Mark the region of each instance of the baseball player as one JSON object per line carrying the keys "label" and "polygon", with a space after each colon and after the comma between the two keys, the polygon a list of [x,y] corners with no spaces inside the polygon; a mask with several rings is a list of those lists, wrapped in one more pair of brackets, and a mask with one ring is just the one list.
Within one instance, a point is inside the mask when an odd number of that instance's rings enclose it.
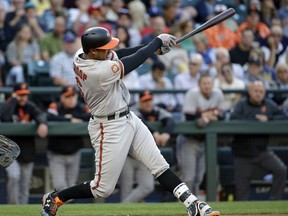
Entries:
{"label": "baseball player", "polygon": [[161,54],[168,53],[175,44],[175,37],[167,34],[161,34],[145,45],[113,51],[119,41],[117,38],[111,37],[107,29],[100,27],[93,27],[86,30],[81,37],[82,49],[78,50],[74,59],[74,68],[76,76],[76,81],[82,96],[89,107],[92,115],[88,127],[91,142],[95,150],[95,161],[96,169],[95,178],[89,182],[85,182],[60,191],[49,192],[43,196],[42,211],[42,216],[52,216],[56,215],[57,209],[67,201],[71,199],[88,198],[106,198],[113,192],[124,163],[128,154],[145,165],[162,186],[172,193],[186,206],[189,216],[218,216],[221,214],[217,211],[213,211],[209,205],[204,202],[197,199],[183,182],[170,170],[169,165],[161,154],[155,143],[154,139],[152,135],[144,124],[134,113],[130,111],[128,106],[130,97],[129,92],[122,81],[123,76],[134,70],[139,66],[154,53]]}

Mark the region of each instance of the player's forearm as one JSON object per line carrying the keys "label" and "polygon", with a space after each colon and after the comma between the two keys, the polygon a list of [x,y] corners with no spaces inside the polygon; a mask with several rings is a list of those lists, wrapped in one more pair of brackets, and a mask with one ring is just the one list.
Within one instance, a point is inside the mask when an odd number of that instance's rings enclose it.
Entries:
{"label": "player's forearm", "polygon": [[134,70],[142,64],[155,52],[162,46],[162,42],[161,39],[157,38],[154,38],[153,41],[152,41],[147,45],[138,50],[137,52],[130,55],[122,58],[121,60],[124,65],[125,71],[125,75]]}
{"label": "player's forearm", "polygon": [[123,59],[122,58],[130,55],[136,52],[140,49],[146,45],[147,44],[141,44],[143,45],[135,46],[136,47],[123,48],[115,51],[119,59]]}

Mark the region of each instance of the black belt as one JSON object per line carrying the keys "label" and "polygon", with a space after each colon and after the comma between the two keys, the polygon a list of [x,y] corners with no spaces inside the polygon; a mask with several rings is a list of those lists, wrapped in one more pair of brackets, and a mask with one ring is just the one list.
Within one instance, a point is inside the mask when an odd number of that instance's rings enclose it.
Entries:
{"label": "black belt", "polygon": [[[119,114],[119,118],[125,116],[129,114],[130,110],[128,109],[120,113]],[[113,114],[106,117],[108,118],[106,119],[110,120],[114,120],[116,116],[116,113]]]}
{"label": "black belt", "polygon": [[[129,107],[128,109],[120,113],[119,114],[119,118],[125,116],[129,114],[130,112]],[[107,118],[108,122],[110,120],[114,120],[116,118],[117,114],[115,112],[114,114],[108,115]],[[91,117],[92,119],[97,118],[97,117],[98,116],[95,116],[91,115]],[[99,118],[104,118],[102,117],[98,117]]]}

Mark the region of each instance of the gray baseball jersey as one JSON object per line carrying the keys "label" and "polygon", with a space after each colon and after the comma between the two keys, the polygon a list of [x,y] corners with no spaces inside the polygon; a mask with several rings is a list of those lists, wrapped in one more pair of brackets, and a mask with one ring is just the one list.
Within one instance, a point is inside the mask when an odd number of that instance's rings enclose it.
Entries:
{"label": "gray baseball jersey", "polygon": [[77,85],[83,98],[88,105],[90,109],[92,114],[100,117],[110,115],[116,111],[125,109],[128,105],[130,100],[130,95],[126,87],[121,79],[124,74],[124,68],[122,62],[118,60],[117,54],[113,51],[109,54],[109,60],[103,61],[88,59],[90,60],[85,60],[79,57],[79,54],[83,53],[83,49],[79,49],[76,53],[74,60],[74,70],[77,75],[76,78]]}
{"label": "gray baseball jersey", "polygon": [[213,89],[210,97],[207,99],[203,96],[198,88],[193,88],[186,92],[183,107],[183,112],[186,113],[194,114],[198,111],[199,112],[207,111],[208,110],[217,109],[224,110],[225,108],[224,102],[224,98],[223,94],[221,90],[216,88]]}
{"label": "gray baseball jersey", "polygon": [[81,58],[82,48],[76,54],[74,60],[74,69],[76,76],[77,85],[81,94],[91,110],[93,116],[89,122],[88,129],[92,145],[95,150],[95,162],[96,172],[95,177],[90,183],[92,194],[96,197],[108,197],[113,191],[117,182],[125,161],[128,154],[145,165],[156,178],[168,169],[169,165],[161,154],[156,144],[152,135],[148,129],[138,117],[132,112],[128,113],[122,117],[119,115],[111,120],[106,116],[113,115],[127,109],[130,98],[128,91],[121,79],[124,74],[124,67],[114,51],[111,52],[108,60],[99,60],[85,59]]}

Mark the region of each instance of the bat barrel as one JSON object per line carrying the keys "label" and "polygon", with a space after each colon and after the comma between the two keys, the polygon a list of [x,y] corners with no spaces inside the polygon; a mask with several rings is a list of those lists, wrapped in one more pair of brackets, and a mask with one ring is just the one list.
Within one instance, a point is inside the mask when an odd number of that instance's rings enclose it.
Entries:
{"label": "bat barrel", "polygon": [[229,10],[224,11],[216,16],[207,21],[201,25],[197,28],[185,35],[177,39],[176,42],[177,44],[196,34],[201,32],[209,28],[214,26],[227,19],[231,17],[236,13],[234,9],[232,8],[227,9]]}

